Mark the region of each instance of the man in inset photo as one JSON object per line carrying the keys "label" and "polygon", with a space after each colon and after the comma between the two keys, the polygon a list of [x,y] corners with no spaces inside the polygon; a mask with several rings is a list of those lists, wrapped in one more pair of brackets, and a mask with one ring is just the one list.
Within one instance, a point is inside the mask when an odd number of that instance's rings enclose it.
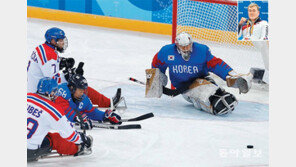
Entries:
{"label": "man in inset photo", "polygon": [[260,7],[255,3],[250,3],[248,7],[248,18],[242,17],[241,17],[239,22],[238,25],[238,40],[244,40],[257,41],[268,40],[268,22],[260,18]]}

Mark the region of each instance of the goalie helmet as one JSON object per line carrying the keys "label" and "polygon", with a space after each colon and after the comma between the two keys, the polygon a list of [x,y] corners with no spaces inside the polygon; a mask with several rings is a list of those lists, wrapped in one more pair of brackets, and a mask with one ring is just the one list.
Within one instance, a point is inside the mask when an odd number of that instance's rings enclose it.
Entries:
{"label": "goalie helmet", "polygon": [[182,33],[178,34],[175,40],[176,42],[178,52],[179,52],[184,60],[187,61],[189,60],[192,52],[192,46],[193,42],[192,38],[190,34],[186,32],[180,32]]}
{"label": "goalie helmet", "polygon": [[58,89],[58,86],[57,81],[51,78],[47,77],[40,79],[37,86],[37,93],[48,99],[52,100],[52,101],[56,98],[56,94]]}
{"label": "goalie helmet", "polygon": [[68,45],[68,41],[64,31],[63,30],[59,28],[54,27],[49,29],[48,29],[45,34],[45,36],[46,42],[51,43],[52,39],[54,39],[57,44],[59,39],[63,39],[64,44],[62,48],[61,48],[57,46],[56,46],[58,51],[62,53],[63,52],[67,49]]}

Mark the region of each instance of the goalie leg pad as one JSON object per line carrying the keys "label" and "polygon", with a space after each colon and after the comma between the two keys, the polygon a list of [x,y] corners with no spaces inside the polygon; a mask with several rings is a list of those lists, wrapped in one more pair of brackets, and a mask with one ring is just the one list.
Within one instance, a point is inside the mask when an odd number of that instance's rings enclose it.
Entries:
{"label": "goalie leg pad", "polygon": [[224,115],[232,112],[237,105],[238,103],[237,99],[231,94],[227,92],[226,92],[220,88],[219,88],[214,95],[213,95],[209,98],[210,102],[213,107],[213,114],[216,115]]}
{"label": "goalie leg pad", "polygon": [[145,70],[146,74],[146,87],[145,96],[146,98],[150,98],[155,97],[160,98],[163,92],[163,85],[164,87],[167,83],[167,76],[161,72],[158,68],[154,68],[152,69],[147,69]]}
{"label": "goalie leg pad", "polygon": [[210,102],[209,98],[213,95],[214,95],[217,90],[220,88],[216,85],[205,79],[196,79],[190,86],[189,90],[182,94],[185,99],[186,100],[193,103],[195,108],[200,110],[201,109],[209,113],[213,114],[213,108]]}

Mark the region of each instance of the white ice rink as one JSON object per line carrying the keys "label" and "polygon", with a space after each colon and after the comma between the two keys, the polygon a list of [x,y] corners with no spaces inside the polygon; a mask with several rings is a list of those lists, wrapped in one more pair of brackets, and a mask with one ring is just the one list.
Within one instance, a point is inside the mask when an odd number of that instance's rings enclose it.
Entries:
{"label": "white ice rink", "polygon": [[[195,109],[180,96],[173,98],[163,96],[159,99],[144,99],[145,87],[128,81],[129,76],[145,81],[145,69],[150,68],[152,59],[155,54],[162,46],[171,42],[170,36],[110,29],[34,19],[28,19],[27,28],[27,53],[28,57],[36,46],[44,42],[44,35],[47,28],[58,27],[64,30],[69,41],[69,48],[60,56],[76,58],[76,65],[81,61],[85,62],[84,73],[90,85],[110,98],[114,95],[118,87],[122,87],[122,93],[126,100],[128,108],[122,117],[132,117],[153,111],[155,117],[147,120],[141,121],[142,129],[138,130],[115,130],[95,129],[86,132],[94,137],[93,154],[87,156],[40,160],[36,162],[27,164],[28,166],[57,167],[69,166],[74,167],[103,167],[107,166],[126,167],[185,167],[189,166],[206,167],[210,166],[220,167],[243,166],[268,166],[269,160],[268,126],[269,116],[268,98],[269,94],[267,89],[255,84],[248,94],[238,94],[238,90],[226,87],[222,80],[215,78],[218,82],[239,99],[239,103],[235,111],[227,116],[217,117]],[[235,50],[216,47],[211,47],[212,53],[216,56],[221,58],[239,72],[245,73],[252,67],[264,67],[261,57],[258,53],[250,54]],[[254,149],[247,149],[246,145],[254,145]]]}

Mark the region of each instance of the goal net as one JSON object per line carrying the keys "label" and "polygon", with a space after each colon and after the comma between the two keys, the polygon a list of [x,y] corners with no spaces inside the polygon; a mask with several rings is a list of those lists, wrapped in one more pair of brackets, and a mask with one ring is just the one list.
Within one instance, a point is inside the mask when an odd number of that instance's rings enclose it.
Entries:
{"label": "goal net", "polygon": [[[172,25],[173,29],[172,36],[172,43],[174,43],[176,35],[181,32],[185,31],[191,34],[194,40],[198,42],[209,46],[213,55],[223,59],[227,63],[236,71],[240,73],[248,73],[252,67],[265,68],[263,64],[268,64],[268,60],[263,62],[262,55],[268,58],[268,42],[264,41],[238,41],[238,7],[237,9],[238,1],[236,0],[173,0],[173,18]],[[221,79],[219,83],[224,83]],[[214,75],[215,79],[219,77]]]}
{"label": "goal net", "polygon": [[179,32],[186,31],[190,33],[194,38],[202,43],[206,43],[225,44],[229,46],[233,45],[240,46],[253,46],[251,41],[238,41],[238,34],[237,1],[235,0],[174,0],[173,9],[173,43],[175,38],[175,37]]}

